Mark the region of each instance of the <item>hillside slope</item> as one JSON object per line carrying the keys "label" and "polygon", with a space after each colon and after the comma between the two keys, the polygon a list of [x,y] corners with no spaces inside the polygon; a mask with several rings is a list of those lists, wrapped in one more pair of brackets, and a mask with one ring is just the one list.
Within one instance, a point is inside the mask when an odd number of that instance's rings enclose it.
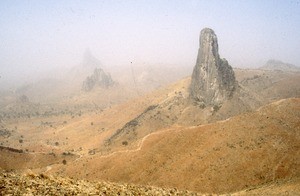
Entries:
{"label": "hillside slope", "polygon": [[284,195],[299,195],[300,193],[300,178],[294,178],[296,179],[282,181],[278,181],[273,183],[266,184],[256,188],[248,189],[232,194],[233,195],[257,195],[255,196],[263,195],[261,196],[268,195],[279,195],[277,196]]}
{"label": "hillside slope", "polygon": [[[276,71],[252,70],[234,69],[239,83],[237,88],[230,99],[226,100],[221,105],[203,106],[196,102],[190,99],[189,90],[191,81],[189,77],[182,80],[169,86],[168,90],[162,91],[158,94],[149,94],[150,97],[159,95],[165,98],[147,105],[148,107],[127,122],[121,127],[115,130],[111,136],[107,138],[107,143],[108,149],[121,148],[123,142],[127,142],[129,145],[149,134],[156,131],[173,125],[188,126],[192,126],[215,122],[224,119],[247,112],[253,111],[266,104],[282,99],[293,97],[300,97],[300,73],[296,73]],[[133,106],[128,104],[122,111],[123,112]]]}
{"label": "hillside slope", "polygon": [[300,99],[288,99],[275,102],[262,108],[257,111],[234,117],[228,120],[206,125],[192,127],[188,128],[175,126],[168,129],[161,130],[148,136],[140,142],[140,147],[134,150],[126,150],[104,156],[98,154],[80,159],[64,166],[56,165],[49,171],[79,178],[100,179],[118,182],[125,182],[149,185],[175,187],[199,192],[220,193],[232,192],[268,183],[280,179],[288,179],[300,176],[300,122]]}

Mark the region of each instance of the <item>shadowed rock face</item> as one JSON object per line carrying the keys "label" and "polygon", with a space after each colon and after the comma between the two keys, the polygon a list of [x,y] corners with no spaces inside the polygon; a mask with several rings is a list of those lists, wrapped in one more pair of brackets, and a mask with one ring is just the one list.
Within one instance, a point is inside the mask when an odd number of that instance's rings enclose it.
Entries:
{"label": "shadowed rock face", "polygon": [[109,74],[107,74],[100,68],[96,68],[91,76],[88,76],[84,82],[83,83],[82,89],[85,91],[89,91],[93,89],[96,86],[107,88],[115,84],[114,83],[114,82]]}
{"label": "shadowed rock face", "polygon": [[197,61],[192,74],[192,79],[190,89],[190,96],[195,100],[205,105],[219,105],[226,100],[230,98],[236,87],[236,82],[234,73],[232,68],[225,59],[220,59],[218,51],[218,44],[217,37],[212,29],[206,28],[201,31],[200,38],[200,47],[198,53]]}

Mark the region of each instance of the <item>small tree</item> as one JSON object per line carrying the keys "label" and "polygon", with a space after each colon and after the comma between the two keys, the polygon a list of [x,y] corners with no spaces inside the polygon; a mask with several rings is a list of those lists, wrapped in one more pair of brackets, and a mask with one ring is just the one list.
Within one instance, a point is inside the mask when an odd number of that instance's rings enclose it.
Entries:
{"label": "small tree", "polygon": [[221,105],[214,105],[213,107],[213,111],[216,112],[221,108]]}

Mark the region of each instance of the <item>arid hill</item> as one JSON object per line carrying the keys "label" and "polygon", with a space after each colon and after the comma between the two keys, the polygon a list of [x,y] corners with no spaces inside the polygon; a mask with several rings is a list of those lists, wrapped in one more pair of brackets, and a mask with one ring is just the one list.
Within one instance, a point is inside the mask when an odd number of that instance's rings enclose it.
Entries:
{"label": "arid hill", "polygon": [[261,108],[257,111],[234,117],[228,120],[210,124],[186,128],[173,126],[167,129],[160,130],[145,137],[135,149],[123,150],[107,155],[96,154],[92,156],[84,157],[65,166],[61,165],[54,166],[50,172],[58,173],[78,178],[100,179],[118,182],[127,182],[148,185],[175,187],[205,193],[220,193],[233,192],[280,180],[291,179],[299,177],[300,158],[300,137],[299,133],[300,127],[299,121],[300,115],[300,99],[288,99],[275,102]]}

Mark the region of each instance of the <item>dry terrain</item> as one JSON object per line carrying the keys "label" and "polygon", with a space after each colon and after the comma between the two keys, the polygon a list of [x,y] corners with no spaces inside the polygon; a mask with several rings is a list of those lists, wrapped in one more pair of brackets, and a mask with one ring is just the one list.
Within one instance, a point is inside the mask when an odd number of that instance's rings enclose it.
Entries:
{"label": "dry terrain", "polygon": [[257,111],[234,117],[228,120],[206,125],[191,127],[173,127],[155,132],[141,141],[138,148],[130,150],[125,150],[106,155],[97,154],[79,159],[66,166],[53,165],[51,172],[80,178],[84,178],[93,180],[100,179],[117,182],[127,182],[139,184],[174,187],[201,192],[218,193],[232,192],[252,187],[282,179],[289,179],[299,177],[300,158],[300,125],[299,121],[300,115],[300,99],[289,99],[276,102],[262,108]]}
{"label": "dry terrain", "polygon": [[[25,97],[17,97],[11,92],[1,96],[0,107],[0,168],[7,170],[14,170],[14,173],[2,172],[2,183],[5,175],[10,179],[24,179],[24,183],[33,179],[38,187],[43,186],[38,184],[48,183],[52,186],[61,181],[68,181],[64,190],[73,192],[73,188],[79,193],[93,193],[101,190],[95,182],[81,181],[82,179],[105,182],[120,189],[125,186],[126,194],[136,190],[144,192],[146,187],[167,187],[171,189],[150,188],[158,192],[148,193],[154,195],[177,189],[194,191],[199,193],[271,194],[291,193],[289,194],[299,194],[300,142],[300,98],[300,72],[234,69],[239,86],[232,98],[219,107],[210,106],[203,108],[189,99],[190,76],[168,86],[159,88],[153,91],[139,95],[131,89],[96,89],[90,92],[82,92],[47,103],[35,103]],[[69,187],[76,180],[93,187],[93,190],[78,189]],[[28,168],[37,175],[23,176],[17,173],[27,172]],[[31,186],[19,183],[21,193],[29,193],[21,187]],[[65,179],[56,176],[69,176],[75,179]],[[0,191],[7,191],[11,189],[1,187]],[[42,172],[48,178],[39,177]],[[129,187],[125,183],[137,184]],[[112,184],[107,181],[115,182],[121,184]]]}
{"label": "dry terrain", "polygon": [[200,195],[189,191],[182,191],[175,189],[165,189],[156,187],[146,186],[142,186],[126,184],[120,184],[108,182],[91,182],[83,180],[76,180],[69,178],[64,178],[56,176],[50,176],[43,174],[38,175],[31,173],[27,173],[22,175],[14,173],[9,173],[1,170],[0,175],[0,194],[3,195]]}

